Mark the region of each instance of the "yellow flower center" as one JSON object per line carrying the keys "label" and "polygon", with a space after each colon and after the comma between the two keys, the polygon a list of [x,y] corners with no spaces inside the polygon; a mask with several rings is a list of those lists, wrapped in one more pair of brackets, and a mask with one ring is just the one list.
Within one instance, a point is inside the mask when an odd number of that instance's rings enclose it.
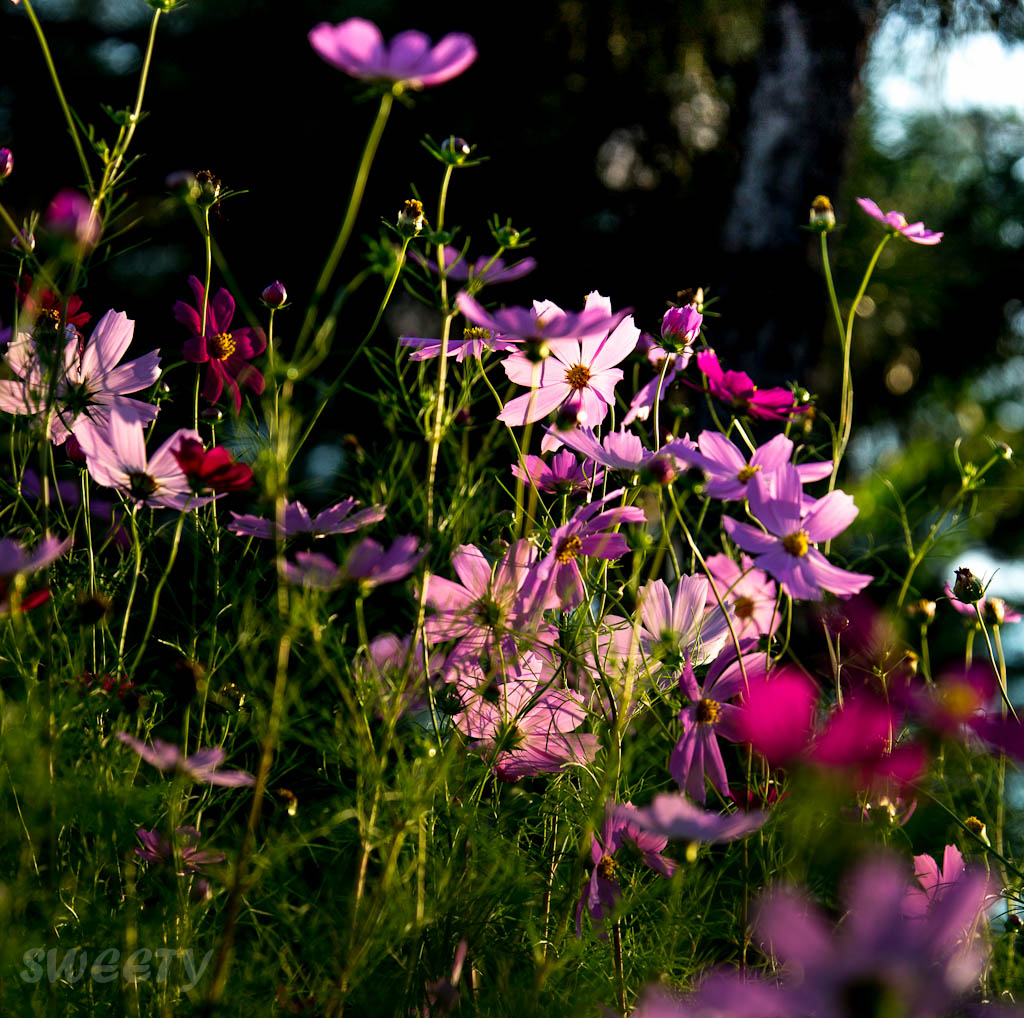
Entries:
{"label": "yellow flower center", "polygon": [[610,880],[615,878],[615,874],[619,867],[617,862],[610,855],[604,855],[598,864],[597,868],[600,877]]}
{"label": "yellow flower center", "polygon": [[463,331],[463,341],[483,340],[487,340],[491,338],[491,334],[489,330],[475,326],[466,326]]}
{"label": "yellow flower center", "polygon": [[566,564],[576,559],[580,553],[582,546],[582,540],[577,536],[574,535],[562,540],[559,544],[556,553],[556,561],[561,564]]}
{"label": "yellow flower center", "polygon": [[969,718],[980,705],[976,691],[968,683],[949,683],[940,693],[941,702],[954,717],[964,719]]}
{"label": "yellow flower center", "polygon": [[565,381],[575,390],[581,390],[587,386],[590,380],[591,376],[589,368],[582,364],[576,364],[566,370]]}
{"label": "yellow flower center", "polygon": [[721,712],[721,705],[716,701],[704,698],[699,701],[696,706],[696,719],[699,724],[713,724],[719,719]]}
{"label": "yellow flower center", "polygon": [[749,465],[743,467],[738,473],[736,479],[741,483],[747,483],[756,473],[762,469],[760,465]]}
{"label": "yellow flower center", "polygon": [[803,530],[799,530],[788,535],[782,539],[782,544],[786,551],[796,557],[802,557],[807,554],[809,545],[807,532]]}
{"label": "yellow flower center", "polygon": [[207,338],[207,351],[210,358],[214,360],[224,360],[231,356],[236,351],[236,343],[232,337],[232,333],[218,333],[213,336]]}

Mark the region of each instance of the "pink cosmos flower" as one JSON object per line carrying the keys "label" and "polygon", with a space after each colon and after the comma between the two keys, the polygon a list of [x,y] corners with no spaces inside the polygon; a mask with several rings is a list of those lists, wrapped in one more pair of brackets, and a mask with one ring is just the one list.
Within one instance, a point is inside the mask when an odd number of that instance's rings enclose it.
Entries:
{"label": "pink cosmos flower", "polygon": [[585,473],[584,467],[569,450],[562,450],[554,456],[549,466],[541,457],[528,454],[524,458],[526,467],[525,471],[516,464],[511,467],[513,475],[527,484],[532,483],[537,487],[538,491],[550,494],[573,495],[595,488],[603,480],[604,472],[591,467],[589,474]]}
{"label": "pink cosmos flower", "polygon": [[649,670],[665,669],[666,675],[662,685],[666,688],[683,668],[686,660],[699,666],[717,657],[729,638],[728,622],[717,604],[709,607],[707,602],[708,582],[706,576],[679,576],[674,592],[660,579],[649,581],[641,591],[641,623],[638,634],[640,647],[648,663]]}
{"label": "pink cosmos flower", "polygon": [[71,241],[84,252],[90,250],[98,243],[102,227],[99,219],[91,203],[84,195],[72,189],[64,189],[59,192],[51,202],[44,217],[43,224],[47,231]]}
{"label": "pink cosmos flower", "polygon": [[279,569],[283,578],[292,585],[329,591],[342,583],[342,576],[338,566],[324,554],[311,552],[296,552],[294,564],[283,559],[279,560]]}
{"label": "pink cosmos flower", "polygon": [[917,244],[928,245],[934,245],[940,242],[944,234],[940,232],[934,232],[926,228],[922,222],[908,223],[903,213],[895,210],[888,213],[883,213],[880,208],[873,200],[866,198],[856,198],[857,202],[863,211],[906,239]]}
{"label": "pink cosmos flower", "polygon": [[[445,246],[445,272],[448,279],[458,282],[478,281],[482,285],[494,284],[515,281],[532,272],[536,267],[536,261],[530,256],[507,266],[502,258],[493,259],[487,256],[481,256],[470,266],[462,252],[452,246]],[[411,257],[433,274],[438,273],[438,262],[414,251]]]}
{"label": "pink cosmos flower", "polygon": [[[497,417],[508,425],[521,425],[539,420],[565,403],[579,403],[589,425],[595,426],[605,419],[609,406],[614,403],[614,387],[623,377],[623,371],[616,367],[635,347],[640,334],[631,317],[612,315],[611,302],[594,291],[586,299],[584,314],[599,312],[608,325],[596,332],[591,329],[575,338],[556,338],[549,334],[547,344],[551,355],[538,363],[525,353],[513,354],[502,363],[511,382],[530,387],[531,391],[510,401]],[[560,309],[552,305],[549,314],[563,315]]]}
{"label": "pink cosmos flower", "polygon": [[[461,339],[449,339],[445,356],[456,358],[456,362],[462,364],[467,357],[480,359],[485,352],[503,352],[516,349],[520,341],[507,339],[492,334],[487,330],[472,326],[466,326]],[[440,357],[442,345],[441,338],[402,337],[399,341],[402,346],[415,348],[409,360],[420,361]]]}
{"label": "pink cosmos flower", "polygon": [[724,798],[731,798],[727,773],[717,739],[721,737],[736,742],[743,740],[743,731],[737,722],[742,709],[724,702],[743,692],[747,684],[765,675],[765,658],[763,654],[749,654],[743,658],[746,680],[734,653],[719,655],[709,670],[702,685],[698,685],[688,654],[679,681],[680,690],[692,701],[680,711],[678,717],[683,726],[683,732],[671,755],[669,771],[682,790],[702,803],[706,801],[705,776]]}
{"label": "pink cosmos flower", "polygon": [[[748,500],[752,513],[765,527],[768,533],[730,518],[723,518],[722,525],[729,537],[743,549],[755,555],[754,563],[781,582],[783,590],[795,599],[820,600],[826,590],[844,598],[857,593],[873,580],[873,576],[845,571],[829,563],[812,544],[834,537],[847,528],[859,511],[850,496],[836,489],[820,500],[803,516],[803,494],[799,472],[788,462],[777,470],[771,482],[756,472],[748,486]],[[769,494],[774,484],[775,495]]]}
{"label": "pink cosmos flower", "polygon": [[[649,869],[669,879],[675,871],[677,863],[659,853],[667,846],[667,837],[651,834],[639,828],[628,819],[618,815],[614,800],[608,799],[600,837],[591,836],[592,872],[577,907],[576,918],[577,937],[582,936],[582,913],[586,907],[596,929],[600,930],[605,914],[615,907],[622,895],[616,876],[620,865],[614,857],[617,851],[628,843],[632,843],[640,853],[644,863]],[[632,806],[631,802],[624,802],[624,806]]]}
{"label": "pink cosmos flower", "polygon": [[476,60],[477,50],[471,37],[463,33],[449,33],[432,47],[430,38],[419,31],[409,30],[400,33],[386,44],[378,27],[371,22],[361,18],[350,18],[339,24],[319,23],[308,34],[310,45],[327,63],[360,80],[390,82],[404,89],[420,89],[441,84],[464,72]]}
{"label": "pink cosmos flower", "polygon": [[[498,703],[473,696],[464,711],[456,717],[456,726],[475,742],[474,749],[493,759],[494,772],[500,780],[512,782],[543,772],[557,772],[572,764],[584,764],[593,760],[599,747],[596,735],[576,731],[587,718],[584,706],[567,692],[529,679],[514,678],[498,687]],[[546,675],[548,668],[534,664],[535,669]]]}
{"label": "pink cosmos flower", "polygon": [[914,857],[916,884],[911,884],[907,887],[901,902],[901,913],[904,919],[925,918],[929,911],[941,898],[942,894],[962,877],[966,869],[964,859],[958,848],[953,845],[947,845],[944,851],[941,871],[933,858],[929,855],[919,855]]}
{"label": "pink cosmos flower", "polygon": [[236,304],[226,289],[220,289],[207,306],[206,333],[202,335],[202,308],[206,297],[204,285],[194,276],[189,276],[188,282],[195,299],[195,307],[178,300],[174,306],[174,318],[191,331],[193,337],[184,343],[184,356],[187,361],[207,364],[202,395],[211,403],[216,403],[226,385],[236,414],[241,410],[240,384],[245,384],[257,394],[264,392],[265,382],[261,372],[248,362],[266,349],[266,340],[261,330],[246,327],[231,329]]}
{"label": "pink cosmos flower", "polygon": [[[110,310],[98,321],[83,351],[76,331],[69,330],[54,395],[55,411],[51,424],[52,441],[61,445],[81,421],[88,420],[105,427],[109,421],[111,408],[117,407],[130,419],[146,425],[157,416],[158,407],[125,396],[155,383],[159,375],[159,349],[130,362],[119,364],[133,336],[135,323],[123,313]],[[10,413],[34,415],[44,413],[50,374],[42,351],[30,334],[23,333],[10,345],[6,360],[18,381],[0,381],[0,408]]]}
{"label": "pink cosmos flower", "polygon": [[[703,470],[706,476],[706,492],[710,497],[725,500],[741,500],[747,497],[748,483],[756,473],[763,472],[767,480],[782,465],[789,463],[794,447],[792,441],[780,433],[754,451],[749,460],[736,445],[720,433],[704,430],[698,437],[695,451],[683,447],[678,454],[679,458]],[[795,465],[802,484],[828,477],[833,466],[830,460]],[[813,499],[808,496],[807,500],[813,504]]]}
{"label": "pink cosmos flower", "polygon": [[396,538],[389,548],[385,549],[381,544],[367,537],[351,548],[344,561],[342,571],[345,579],[356,582],[366,591],[382,584],[396,582],[410,575],[426,552],[420,546],[418,537],[406,535]]}
{"label": "pink cosmos flower", "polygon": [[723,371],[714,350],[698,353],[697,360],[698,367],[706,377],[709,390],[713,396],[731,405],[737,412],[764,419],[787,420],[807,410],[807,406],[797,405],[794,393],[781,387],[762,389],[755,385],[745,372]]}
{"label": "pink cosmos flower", "polygon": [[[54,561],[69,550],[73,541],[70,537],[61,541],[51,535],[42,539],[31,553],[27,553],[20,544],[9,538],[0,539],[0,616],[7,614],[10,610],[8,592],[11,581],[45,569]],[[45,589],[23,595],[20,603],[21,611],[27,611],[45,602],[49,597],[49,591]]]}
{"label": "pink cosmos flower", "polygon": [[760,828],[768,820],[768,814],[758,810],[742,813],[719,814],[703,810],[682,796],[668,793],[657,795],[648,807],[638,808],[626,804],[616,807],[616,815],[632,823],[639,829],[668,839],[692,842],[721,843],[736,840]]}
{"label": "pink cosmos flower", "polygon": [[[706,558],[706,565],[722,600],[733,609],[733,628],[740,639],[763,635],[773,635],[780,622],[780,613],[776,609],[776,585],[764,572],[753,565],[753,561],[747,554],[741,554],[739,564],[724,554],[717,554]],[[708,604],[717,603],[709,584],[708,593]]]}
{"label": "pink cosmos flower", "polygon": [[[200,835],[197,829],[191,826],[177,827],[175,833],[179,842],[182,865],[182,874],[204,872],[203,867],[224,861],[226,857],[225,853],[218,851],[202,850],[198,848]],[[140,827],[135,833],[142,845],[135,847],[136,854],[144,861],[155,864],[173,863],[175,857],[174,848],[171,843],[156,830],[148,831]]]}
{"label": "pink cosmos flower", "polygon": [[[353,514],[352,510],[360,503],[355,498],[348,498],[322,511],[313,519],[302,502],[287,503],[284,515],[282,536],[287,539],[300,534],[310,533],[314,538],[322,537],[328,534],[349,533],[383,519],[386,514],[386,507],[378,504],[370,506]],[[233,519],[227,526],[228,530],[241,536],[273,539],[276,531],[275,521],[256,516],[232,512]]]}
{"label": "pink cosmos flower", "polygon": [[566,525],[551,531],[551,550],[537,567],[545,592],[543,599],[546,607],[555,607],[559,602],[566,607],[573,607],[583,601],[585,590],[577,559],[582,556],[615,560],[630,550],[623,534],[607,532],[607,528],[624,523],[643,523],[646,519],[642,509],[634,507],[622,507],[604,508],[606,504],[622,495],[624,489],[618,489],[599,501],[580,507]]}
{"label": "pink cosmos flower", "polygon": [[114,488],[139,504],[183,510],[192,510],[208,503],[212,498],[195,496],[190,483],[174,454],[184,438],[200,441],[198,433],[188,429],[178,429],[151,457],[147,457],[142,425],[118,406],[111,407],[109,428],[104,429],[87,419],[80,421],[76,429],[76,436],[87,457],[87,468],[94,481],[101,486]]}
{"label": "pink cosmos flower", "polygon": [[255,784],[254,776],[242,771],[223,771],[217,769],[226,756],[225,751],[218,747],[197,750],[193,755],[186,757],[177,745],[154,738],[152,747],[122,731],[117,733],[117,738],[136,752],[143,760],[162,771],[174,771],[182,773],[198,783],[218,785],[227,787],[248,786]]}
{"label": "pink cosmos flower", "polygon": [[674,472],[684,470],[686,466],[682,453],[689,450],[694,444],[687,438],[677,439],[654,451],[646,450],[636,435],[623,429],[608,433],[600,441],[591,427],[579,427],[569,430],[547,429],[547,434],[587,458],[612,470],[619,470],[632,474],[645,471],[657,461],[665,461]]}

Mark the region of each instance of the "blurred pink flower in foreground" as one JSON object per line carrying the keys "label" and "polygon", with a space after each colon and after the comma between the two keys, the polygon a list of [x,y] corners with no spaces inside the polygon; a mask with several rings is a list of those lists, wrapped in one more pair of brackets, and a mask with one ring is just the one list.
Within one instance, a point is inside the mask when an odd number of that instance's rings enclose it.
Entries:
{"label": "blurred pink flower in foreground", "polygon": [[386,44],[376,24],[361,18],[351,18],[339,24],[319,23],[308,34],[310,45],[327,63],[360,80],[389,81],[404,88],[417,89],[441,84],[459,75],[473,63],[478,53],[471,37],[464,33],[449,33],[433,46],[428,36],[416,30],[403,31]]}
{"label": "blurred pink flower in foreground", "polygon": [[[307,532],[319,538],[328,534],[349,533],[383,519],[387,509],[382,505],[373,505],[354,513],[351,512],[359,503],[353,498],[348,498],[322,511],[313,519],[302,502],[286,503],[281,536],[288,538]],[[273,520],[246,514],[232,513],[233,518],[226,528],[241,536],[271,539],[275,536],[275,525]]]}
{"label": "blurred pink flower in foreground", "polygon": [[856,198],[857,202],[862,210],[911,242],[924,245],[934,245],[940,242],[944,234],[927,229],[922,222],[908,223],[902,212],[894,210],[884,214],[880,208],[873,200],[866,198]]}
{"label": "blurred pink flower in foreground", "polygon": [[186,756],[177,745],[155,738],[151,747],[123,731],[117,733],[117,738],[137,753],[141,758],[161,771],[179,771],[199,783],[231,787],[253,785],[256,780],[245,771],[222,771],[217,769],[226,756],[225,751],[219,747],[200,749],[190,756]]}

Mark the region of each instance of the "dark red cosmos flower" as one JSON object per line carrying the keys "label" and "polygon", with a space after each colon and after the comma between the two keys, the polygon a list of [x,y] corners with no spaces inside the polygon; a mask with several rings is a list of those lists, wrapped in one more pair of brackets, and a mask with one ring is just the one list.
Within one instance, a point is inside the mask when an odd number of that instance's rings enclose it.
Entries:
{"label": "dark red cosmos flower", "polygon": [[224,447],[216,446],[207,451],[200,442],[192,438],[184,437],[174,452],[175,458],[196,493],[209,489],[218,493],[248,489],[253,483],[252,469],[244,464],[235,462],[230,452]]}
{"label": "dark red cosmos flower", "polygon": [[195,307],[178,300],[174,307],[174,318],[191,331],[194,337],[184,343],[185,360],[207,364],[202,396],[211,403],[216,403],[226,385],[233,401],[235,413],[241,410],[240,384],[246,385],[257,394],[264,392],[265,382],[261,372],[248,362],[266,349],[266,340],[261,330],[247,327],[232,329],[231,325],[235,310],[234,298],[222,287],[207,305],[206,329],[203,335],[201,309],[205,301],[205,287],[195,276],[189,276],[188,283],[194,294]]}
{"label": "dark red cosmos flower", "polygon": [[[59,323],[62,307],[61,301],[50,290],[44,290],[36,294],[33,293],[33,276],[23,275],[19,284],[15,284],[18,300],[23,310],[34,318],[42,316],[51,320],[55,326]],[[91,320],[91,314],[82,310],[82,300],[76,295],[71,295],[67,301],[67,325],[79,330]]]}

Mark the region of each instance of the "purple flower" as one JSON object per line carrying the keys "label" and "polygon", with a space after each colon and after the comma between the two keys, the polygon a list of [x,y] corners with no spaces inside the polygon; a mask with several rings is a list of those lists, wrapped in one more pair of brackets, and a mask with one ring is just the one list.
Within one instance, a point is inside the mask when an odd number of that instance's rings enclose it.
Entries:
{"label": "purple flower", "polygon": [[934,232],[926,228],[922,222],[908,223],[902,212],[894,210],[884,214],[880,208],[873,200],[866,198],[856,198],[857,202],[863,211],[906,239],[917,244],[928,245],[934,245],[940,242],[944,234],[940,232]]}
{"label": "purple flower", "polygon": [[413,30],[401,32],[386,45],[377,26],[363,18],[351,18],[335,26],[323,21],[310,30],[308,37],[311,46],[326,62],[352,76],[364,80],[390,82],[403,89],[418,89],[441,84],[459,75],[473,63],[478,53],[471,37],[463,33],[449,33],[433,46],[428,36]]}
{"label": "purple flower", "polygon": [[591,460],[612,470],[619,470],[634,474],[649,468],[657,461],[667,461],[674,471],[685,469],[686,464],[679,461],[684,458],[678,453],[693,446],[688,438],[676,440],[655,451],[646,450],[637,436],[624,430],[608,433],[600,441],[590,426],[567,430],[547,428],[547,435]]}
{"label": "purple flower", "polygon": [[342,566],[342,571],[346,580],[357,581],[363,589],[369,590],[381,584],[395,582],[410,575],[425,553],[425,549],[420,549],[418,537],[403,536],[395,539],[390,548],[385,550],[382,545],[367,537],[350,550]]}
{"label": "purple flower", "polygon": [[64,238],[72,242],[83,251],[91,250],[98,242],[101,231],[101,224],[89,200],[78,192],[71,189],[64,189],[54,197],[44,216],[44,226],[50,233]]}
{"label": "purple flower", "polygon": [[846,1015],[855,993],[886,1001],[885,1011],[911,1018],[930,1018],[948,1013],[976,981],[984,966],[985,953],[972,932],[989,896],[989,879],[983,870],[965,870],[921,918],[906,919],[902,913],[908,878],[902,865],[889,857],[874,855],[855,870],[844,891],[844,921],[834,930],[817,908],[793,891],[777,890],[763,897],[754,926],[767,953],[777,958],[789,970],[784,984],[802,1014]]}
{"label": "purple flower", "polygon": [[781,388],[760,389],[745,372],[723,371],[714,350],[698,353],[697,360],[698,367],[706,377],[709,390],[715,397],[731,405],[738,412],[760,419],[788,420],[797,414],[807,411],[807,407],[797,405],[794,392]]}
{"label": "purple flower", "polygon": [[[869,575],[849,572],[829,563],[812,544],[833,538],[847,528],[858,512],[851,496],[837,490],[818,500],[806,515],[802,515],[803,495],[799,472],[789,463],[779,468],[771,483],[758,472],[748,486],[748,500],[752,513],[767,529],[768,533],[730,518],[723,518],[722,524],[729,537],[742,548],[755,556],[754,563],[781,582],[784,591],[795,599],[821,600],[825,591],[846,597],[859,592],[874,579]],[[769,494],[773,482],[776,494]]]}
{"label": "purple flower", "polygon": [[738,839],[760,828],[768,820],[768,814],[762,811],[754,811],[721,815],[701,809],[681,795],[661,794],[655,797],[650,806],[642,808],[625,805],[617,807],[616,814],[642,830],[668,839],[695,842],[721,843]]}
{"label": "purple flower", "polygon": [[[445,254],[444,267],[447,278],[459,283],[476,281],[483,285],[515,281],[532,272],[536,267],[536,262],[531,256],[507,266],[503,259],[480,256],[471,266],[467,262],[464,253],[453,247],[447,245],[444,249]],[[438,273],[439,269],[436,261],[414,251],[412,256],[417,262],[432,273]]]}
{"label": "purple flower", "polygon": [[[226,858],[225,853],[218,851],[201,850],[197,847],[200,835],[197,829],[191,826],[177,827],[175,833],[179,842],[182,865],[182,874],[203,872],[204,866],[221,862]],[[174,863],[174,846],[156,830],[148,831],[140,827],[135,833],[142,845],[135,848],[136,854],[144,861],[155,864]]]}
{"label": "purple flower", "polygon": [[[89,420],[105,427],[109,421],[111,408],[117,407],[130,419],[144,425],[157,417],[157,407],[123,395],[141,390],[155,383],[159,375],[160,351],[155,350],[133,361],[119,364],[133,337],[135,323],[123,313],[110,310],[98,321],[83,351],[78,335],[69,330],[64,347],[63,370],[58,375],[54,398],[54,415],[51,422],[51,433],[54,444],[62,444],[80,421]],[[39,346],[28,334],[23,333],[8,347],[7,362],[18,381],[0,381],[0,409],[15,414],[40,414],[45,412],[50,373]]]}
{"label": "purple flower", "polygon": [[[9,538],[0,539],[0,616],[7,614],[10,610],[8,592],[11,581],[31,574],[46,568],[59,557],[67,552],[71,546],[73,540],[69,537],[62,541],[52,536],[43,538],[36,546],[33,552],[29,553],[17,542]],[[49,596],[48,591],[43,590],[24,595],[21,600],[21,610],[26,611],[46,601]]]}
{"label": "purple flower", "polygon": [[217,769],[226,756],[225,751],[218,747],[197,750],[193,755],[186,757],[177,745],[154,738],[152,747],[122,731],[117,733],[117,738],[132,749],[144,760],[160,770],[180,772],[198,783],[232,787],[253,785],[256,781],[249,773],[241,771],[222,771]]}
{"label": "purple flower", "polygon": [[573,607],[583,602],[585,591],[577,559],[582,556],[616,560],[630,549],[623,535],[607,532],[607,528],[624,523],[643,523],[646,519],[642,510],[635,507],[623,507],[603,508],[606,504],[622,495],[624,489],[618,489],[599,501],[583,506],[577,510],[567,524],[551,531],[551,550],[538,566],[538,577],[545,592],[543,600],[548,607],[555,607],[559,602],[566,607]]}
{"label": "purple flower", "polygon": [[916,884],[907,885],[901,903],[901,915],[906,919],[925,918],[929,912],[941,899],[942,895],[962,877],[967,869],[962,855],[955,845],[946,845],[944,852],[941,872],[933,857],[929,855],[914,856]]}
{"label": "purple flower", "polygon": [[0,180],[4,179],[10,176],[13,170],[13,154],[9,148],[4,147],[0,149]]}
{"label": "purple flower", "polygon": [[278,564],[281,574],[288,583],[315,589],[328,590],[340,585],[342,578],[339,567],[323,554],[310,552],[296,552],[294,564],[281,559]]}
{"label": "purple flower", "polygon": [[[349,533],[375,522],[379,522],[386,514],[386,507],[382,505],[372,505],[353,514],[352,509],[360,503],[355,498],[347,498],[323,511],[311,519],[309,512],[301,502],[286,503],[281,536],[287,539],[308,532],[317,538],[328,534]],[[275,521],[260,517],[232,512],[233,519],[227,526],[228,530],[241,536],[273,539],[276,531]]]}
{"label": "purple flower", "polygon": [[[559,338],[549,332],[546,338],[550,356],[538,362],[525,353],[513,354],[502,363],[511,382],[529,387],[531,391],[511,400],[497,417],[510,426],[537,421],[563,404],[571,402],[580,404],[589,425],[594,426],[603,421],[615,399],[614,387],[623,377],[623,371],[616,367],[635,347],[640,335],[631,318],[612,314],[610,301],[594,291],[586,298],[586,309],[579,320],[592,313],[600,314],[604,324],[598,329],[593,325],[567,339],[563,332]],[[563,323],[568,316],[550,304],[555,323]],[[462,301],[459,308],[469,316]]]}
{"label": "purple flower", "polygon": [[194,276],[189,276],[188,282],[195,299],[195,307],[178,300],[174,306],[174,318],[191,331],[193,337],[184,343],[184,356],[187,361],[207,364],[203,390],[204,399],[215,404],[227,386],[236,414],[241,410],[240,384],[244,384],[259,395],[265,390],[264,376],[248,362],[266,349],[266,340],[261,330],[246,327],[231,329],[236,304],[227,290],[221,288],[207,305],[206,332],[202,335],[202,309],[206,297],[204,285]]}
{"label": "purple flower", "polygon": [[114,488],[139,504],[186,510],[192,510],[211,501],[209,497],[194,496],[189,479],[179,465],[175,452],[184,438],[201,441],[197,432],[186,429],[177,430],[152,456],[147,458],[142,425],[118,406],[113,406],[110,411],[110,423],[107,429],[100,428],[86,417],[76,426],[76,436],[87,457],[87,468],[94,481],[101,486]]}
{"label": "purple flower", "polygon": [[514,463],[511,468],[514,476],[528,484],[532,482],[541,493],[572,495],[592,489],[602,482],[604,471],[592,469],[589,477],[584,468],[568,449],[554,455],[550,465],[545,464],[542,458],[529,454],[525,456],[525,471]]}
{"label": "purple flower", "polygon": [[264,305],[270,309],[280,309],[286,304],[287,298],[287,293],[286,289],[281,282],[275,280],[262,291],[261,296],[261,300]]}
{"label": "purple flower", "polygon": [[[608,799],[600,837],[591,837],[591,852],[593,867],[588,883],[578,904],[576,915],[576,936],[582,936],[582,909],[587,908],[596,929],[600,929],[605,914],[615,906],[622,895],[616,876],[619,866],[614,854],[628,842],[635,845],[647,867],[667,879],[675,872],[676,862],[660,854],[667,844],[667,838],[648,833],[618,814],[614,800]],[[625,806],[633,805],[626,801]]]}
{"label": "purple flower", "polygon": [[[480,359],[485,352],[502,352],[516,349],[519,341],[500,338],[485,329],[474,326],[466,326],[461,339],[449,339],[446,356],[455,356],[457,362],[462,363],[468,357]],[[417,348],[410,355],[410,360],[418,361],[440,357],[442,342],[439,338],[402,337],[399,342],[403,346]]]}
{"label": "purple flower", "polygon": [[[794,448],[792,441],[780,433],[754,451],[749,461],[735,444],[719,433],[705,430],[698,436],[696,452],[683,447],[677,455],[686,462],[703,470],[706,476],[706,492],[710,497],[725,500],[741,500],[746,498],[749,481],[756,473],[763,472],[767,479],[778,467],[789,462]],[[803,484],[829,476],[833,464],[830,460],[797,465],[796,470]]]}

